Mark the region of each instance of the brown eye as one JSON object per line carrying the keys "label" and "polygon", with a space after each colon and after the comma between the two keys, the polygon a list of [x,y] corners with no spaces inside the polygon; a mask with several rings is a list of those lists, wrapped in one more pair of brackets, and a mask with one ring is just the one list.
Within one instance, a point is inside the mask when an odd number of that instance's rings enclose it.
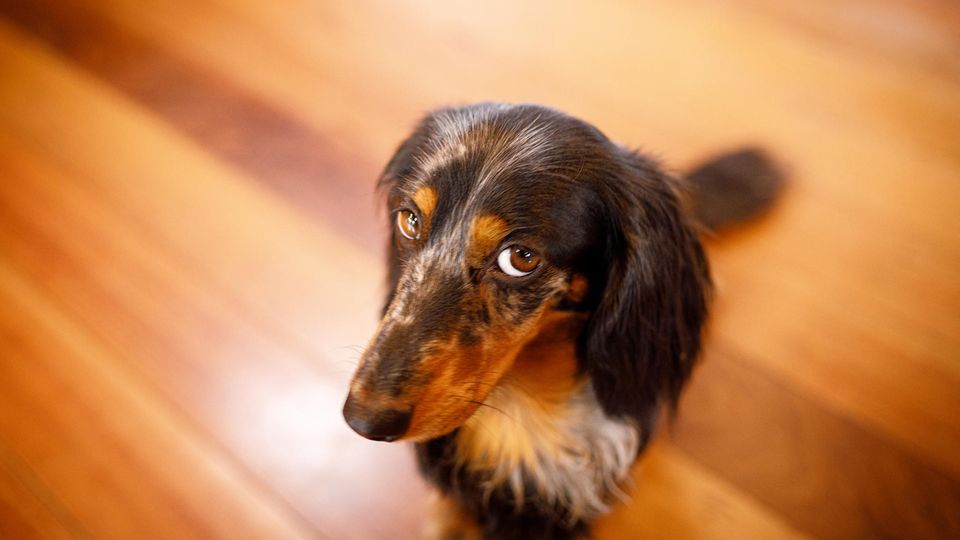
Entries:
{"label": "brown eye", "polygon": [[411,240],[415,240],[419,239],[420,233],[420,222],[418,216],[411,211],[406,209],[403,209],[397,212],[396,223],[397,227],[404,238]]}
{"label": "brown eye", "polygon": [[516,245],[512,245],[502,250],[497,257],[498,266],[505,274],[516,277],[521,277],[529,274],[535,270],[539,265],[540,261],[540,256],[534,251],[528,248]]}

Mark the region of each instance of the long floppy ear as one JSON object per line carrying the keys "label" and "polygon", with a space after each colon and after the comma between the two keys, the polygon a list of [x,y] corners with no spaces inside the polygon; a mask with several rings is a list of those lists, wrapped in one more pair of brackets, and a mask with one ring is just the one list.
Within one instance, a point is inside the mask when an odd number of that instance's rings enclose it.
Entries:
{"label": "long floppy ear", "polygon": [[603,290],[580,339],[580,354],[601,405],[609,415],[634,417],[641,425],[649,425],[661,402],[674,407],[683,385],[689,377],[700,348],[701,332],[706,316],[711,286],[708,265],[696,233],[685,216],[675,181],[662,172],[655,164],[635,154],[622,151],[620,170],[601,187],[607,222],[606,260],[610,261]]}

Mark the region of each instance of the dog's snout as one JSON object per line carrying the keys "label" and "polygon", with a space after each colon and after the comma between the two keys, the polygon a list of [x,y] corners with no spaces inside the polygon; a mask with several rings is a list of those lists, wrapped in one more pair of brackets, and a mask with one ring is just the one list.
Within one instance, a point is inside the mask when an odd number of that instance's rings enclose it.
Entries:
{"label": "dog's snout", "polygon": [[388,409],[380,409],[363,406],[351,393],[343,406],[343,415],[348,425],[356,432],[366,438],[377,441],[391,442],[403,436],[408,430],[412,415],[412,410]]}

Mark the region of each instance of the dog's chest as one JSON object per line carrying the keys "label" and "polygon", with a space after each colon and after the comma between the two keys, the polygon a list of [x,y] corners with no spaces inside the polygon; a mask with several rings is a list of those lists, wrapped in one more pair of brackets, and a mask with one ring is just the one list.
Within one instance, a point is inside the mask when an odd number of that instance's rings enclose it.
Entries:
{"label": "dog's chest", "polygon": [[542,511],[573,521],[591,519],[607,511],[612,497],[621,493],[618,485],[626,478],[639,450],[640,435],[633,423],[607,417],[597,402],[588,380],[571,381],[568,388],[551,393],[534,390],[518,381],[506,381],[495,389],[485,403],[460,430],[456,437],[455,464],[480,482],[485,499],[498,492],[507,494],[516,507],[534,503]]}

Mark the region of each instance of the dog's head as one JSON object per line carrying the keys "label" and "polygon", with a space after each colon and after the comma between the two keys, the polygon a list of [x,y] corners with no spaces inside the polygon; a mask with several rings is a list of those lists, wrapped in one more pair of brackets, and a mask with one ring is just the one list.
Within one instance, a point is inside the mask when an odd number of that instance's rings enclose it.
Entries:
{"label": "dog's head", "polygon": [[607,414],[641,419],[662,401],[674,401],[698,351],[710,278],[698,238],[685,219],[674,183],[650,162],[615,145],[591,125],[539,106],[482,104],[463,108],[441,110],[428,115],[389,161],[381,181],[386,190],[392,230],[390,249],[390,291],[382,320],[358,367],[343,411],[347,422],[360,434],[376,440],[424,440],[449,433],[467,420],[512,366],[520,350],[550,322],[564,316],[575,322],[579,369],[592,380],[597,397]]}

